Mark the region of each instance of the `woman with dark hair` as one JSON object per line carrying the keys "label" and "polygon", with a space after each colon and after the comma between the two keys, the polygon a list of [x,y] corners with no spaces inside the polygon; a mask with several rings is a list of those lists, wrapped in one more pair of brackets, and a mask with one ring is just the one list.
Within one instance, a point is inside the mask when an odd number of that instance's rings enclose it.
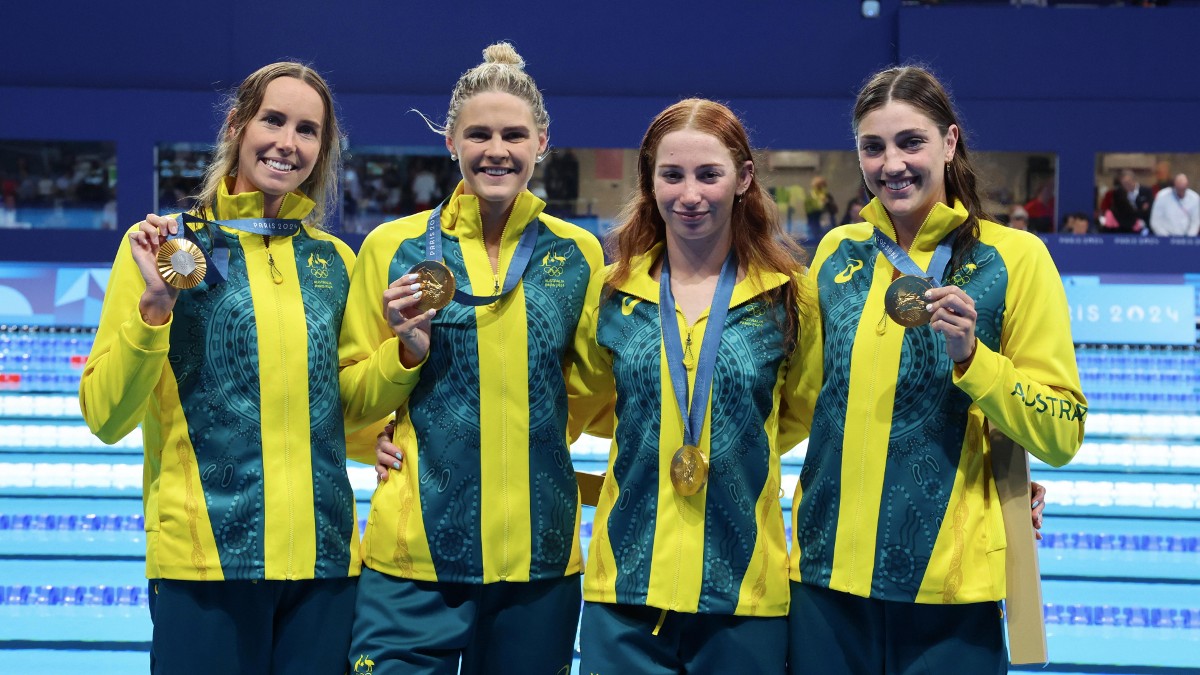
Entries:
{"label": "woman with dark hair", "polygon": [[996,428],[1051,466],[1066,464],[1081,446],[1086,408],[1075,362],[1065,293],[1048,251],[1036,236],[995,224],[984,212],[964,131],[941,84],[922,67],[897,67],[875,74],[860,91],[852,117],[863,180],[875,197],[861,212],[866,222],[839,227],[823,239],[810,266],[822,318],[823,360],[805,364],[819,391],[806,458],[794,499],[789,668],[793,673],[1004,673],[1007,664],[998,602],[1005,597],[1005,535],[993,473],[987,424]]}
{"label": "woman with dark hair", "polygon": [[786,657],[787,555],[780,501],[780,454],[806,435],[814,393],[802,390],[800,365],[818,342],[811,334],[815,311],[802,307],[811,297],[799,259],[802,253],[783,232],[775,205],[760,183],[744,126],[726,106],[693,98],[668,107],[653,120],[639,149],[636,193],[621,215],[604,295],[597,311],[586,313],[588,366],[600,384],[573,403],[572,414],[586,419],[589,432],[614,438],[596,515],[584,584],[580,673],[676,673],[783,672]]}
{"label": "woman with dark hair", "polygon": [[337,341],[355,256],[344,243],[320,229],[335,200],[341,138],[329,88],[319,74],[305,65],[281,61],[253,72],[233,94],[193,212],[173,218],[150,215],[128,232],[114,262],[94,346],[81,380],[80,401],[85,421],[101,440],[112,444],[140,425],[145,446],[144,496],[151,617],[154,625],[151,659],[153,673],[344,673],[359,564],[354,496],[346,472],[346,443],[338,388]]}

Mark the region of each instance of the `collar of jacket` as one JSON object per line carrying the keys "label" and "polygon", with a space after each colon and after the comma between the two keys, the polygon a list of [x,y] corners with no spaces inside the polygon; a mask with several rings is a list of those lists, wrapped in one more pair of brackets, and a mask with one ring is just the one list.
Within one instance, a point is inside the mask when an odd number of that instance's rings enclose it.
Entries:
{"label": "collar of jacket", "polygon": [[[218,189],[217,200],[214,211],[215,219],[231,220],[236,219],[262,218],[264,209],[264,194],[258,191],[246,192],[231,195],[228,190],[234,185],[235,177],[231,176],[222,181]],[[284,219],[303,219],[315,208],[315,202],[299,191],[294,191],[284,195],[277,218]]]}
{"label": "collar of jacket", "polygon": [[[964,204],[956,199],[953,208],[942,202],[936,203],[919,229],[908,253],[918,252],[932,252],[946,235],[966,221],[969,214]],[[878,228],[894,241],[896,240],[896,232],[888,214],[878,198],[874,198],[860,212],[867,222]]]}
{"label": "collar of jacket", "polygon": [[[631,264],[631,274],[617,290],[658,305],[660,289],[658,278],[651,276],[652,269],[665,250],[665,242],[658,242],[647,252],[636,257]],[[748,270],[745,277],[736,283],[730,303],[731,308],[744,303],[756,296],[781,286],[789,280],[785,274],[774,272],[765,272],[756,267]]]}
{"label": "collar of jacket", "polygon": [[[461,239],[476,239],[483,240],[482,229],[482,219],[478,196],[465,194],[465,182],[460,181],[441,215],[441,224],[444,231]],[[501,249],[516,245],[527,224],[540,215],[545,207],[545,202],[526,189],[517,195],[504,228]]]}

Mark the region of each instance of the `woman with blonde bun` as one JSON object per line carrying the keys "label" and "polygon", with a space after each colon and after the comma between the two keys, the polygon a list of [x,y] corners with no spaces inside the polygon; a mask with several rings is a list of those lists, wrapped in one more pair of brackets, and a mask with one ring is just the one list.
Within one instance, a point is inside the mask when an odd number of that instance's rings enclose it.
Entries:
{"label": "woman with blonde bun", "polygon": [[581,599],[580,504],[567,441],[567,373],[575,360],[579,316],[598,298],[603,256],[597,239],[586,231],[542,212],[546,204],[527,189],[536,164],[547,153],[549,119],[540,93],[511,44],[497,43],[484,50],[484,62],[462,75],[454,90],[442,134],[464,180],[438,208],[379,225],[364,241],[342,332],[341,383],[348,395],[347,420],[354,427],[377,427],[395,412],[394,445],[385,442],[363,546],[364,574],[359,590],[350,659],[352,672],[394,673],[515,672],[552,675],[569,672]]}

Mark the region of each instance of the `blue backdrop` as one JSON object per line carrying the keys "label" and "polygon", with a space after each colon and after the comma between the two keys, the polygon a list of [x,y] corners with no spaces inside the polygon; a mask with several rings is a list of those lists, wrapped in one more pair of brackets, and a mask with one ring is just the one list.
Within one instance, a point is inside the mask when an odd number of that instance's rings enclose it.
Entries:
{"label": "blue backdrop", "polygon": [[[366,1],[331,4],[302,0],[285,3],[94,3],[71,0],[53,3],[7,3],[0,24],[5,66],[0,69],[0,138],[115,140],[120,178],[118,223],[135,223],[154,202],[151,158],[156,142],[211,142],[218,126],[215,111],[218,95],[261,64],[284,57],[312,61],[334,87],[351,141],[356,145],[426,145],[438,143],[410,108],[441,116],[457,74],[477,63],[484,45],[499,38],[513,41],[548,97],[553,145],[580,147],[634,147],[653,113],[682,96],[703,95],[728,101],[745,116],[759,147],[824,150],[852,148],[849,117],[853,96],[866,75],[887,64],[915,60],[931,64],[951,86],[976,149],[1051,152],[1059,156],[1059,211],[1090,210],[1096,152],[1200,152],[1200,139],[1192,121],[1200,118],[1200,90],[1188,82],[1200,6],[1181,2],[1155,9],[1117,7],[901,6],[899,0],[883,0],[881,17],[865,20],[855,0],[655,3],[435,3]],[[0,240],[0,258],[24,257]],[[109,259],[116,246],[90,253],[97,260]]]}

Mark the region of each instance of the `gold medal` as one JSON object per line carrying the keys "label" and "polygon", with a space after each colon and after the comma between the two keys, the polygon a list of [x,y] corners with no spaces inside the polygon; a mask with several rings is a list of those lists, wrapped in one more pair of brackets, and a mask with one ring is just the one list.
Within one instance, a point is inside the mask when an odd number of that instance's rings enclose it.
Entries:
{"label": "gold medal", "polygon": [[891,283],[886,292],[885,299],[885,308],[888,315],[895,322],[907,328],[917,327],[929,323],[932,314],[925,308],[928,303],[925,297],[925,292],[933,287],[932,283],[926,278],[912,275],[903,275]]}
{"label": "gold medal", "polygon": [[686,497],[696,494],[707,482],[709,466],[708,459],[696,446],[684,445],[674,455],[671,462],[670,473],[671,482],[679,494]]}
{"label": "gold medal", "polygon": [[408,270],[408,274],[418,274],[418,281],[422,286],[422,296],[416,306],[417,312],[425,312],[431,309],[439,310],[447,306],[453,298],[456,287],[456,282],[452,271],[443,263],[433,260],[425,260],[418,263]]}
{"label": "gold medal", "polygon": [[166,283],[178,289],[190,289],[201,283],[207,274],[207,266],[204,254],[196,244],[186,238],[173,238],[163,243],[157,254],[156,260],[159,273]]}

